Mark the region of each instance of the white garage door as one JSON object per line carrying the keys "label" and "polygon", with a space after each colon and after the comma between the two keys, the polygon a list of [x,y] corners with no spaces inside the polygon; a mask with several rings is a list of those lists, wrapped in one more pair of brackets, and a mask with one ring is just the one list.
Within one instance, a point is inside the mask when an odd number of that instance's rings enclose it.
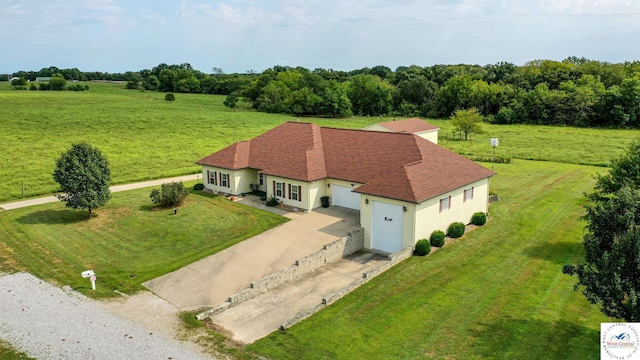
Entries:
{"label": "white garage door", "polygon": [[360,210],[360,204],[361,194],[352,192],[353,187],[349,187],[336,185],[332,185],[333,191],[333,205],[340,206],[353,209]]}
{"label": "white garage door", "polygon": [[373,201],[371,229],[371,248],[391,253],[394,253],[402,249],[402,234],[403,210],[401,205],[396,205],[378,201]]}

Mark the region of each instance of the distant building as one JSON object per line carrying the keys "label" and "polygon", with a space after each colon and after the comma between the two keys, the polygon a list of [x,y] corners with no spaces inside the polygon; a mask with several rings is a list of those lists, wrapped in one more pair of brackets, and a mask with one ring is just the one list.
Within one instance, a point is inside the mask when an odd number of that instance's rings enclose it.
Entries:
{"label": "distant building", "polygon": [[8,80],[10,81],[18,80],[21,78],[17,77],[13,77]]}
{"label": "distant building", "polygon": [[36,82],[47,82],[51,80],[51,77],[36,77]]}

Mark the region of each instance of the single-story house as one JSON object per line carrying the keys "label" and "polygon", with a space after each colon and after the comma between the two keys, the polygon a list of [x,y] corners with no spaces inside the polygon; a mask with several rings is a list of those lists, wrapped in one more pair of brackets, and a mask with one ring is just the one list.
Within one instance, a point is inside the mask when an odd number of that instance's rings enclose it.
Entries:
{"label": "single-story house", "polygon": [[395,120],[388,122],[376,123],[363,128],[362,130],[391,132],[406,133],[412,133],[432,142],[436,144],[438,143],[438,134],[439,128],[418,118],[409,118],[411,119],[399,120]]}
{"label": "single-story house", "polygon": [[51,77],[36,77],[36,82],[47,82],[51,80],[53,78]]}
{"label": "single-story house", "polygon": [[365,247],[391,253],[415,244],[418,240],[429,237],[434,230],[446,231],[451,222],[469,223],[474,212],[488,212],[489,179],[494,172],[423,138],[412,133],[371,131],[330,128],[303,122],[287,122],[250,140],[238,142],[198,161],[202,168],[205,188],[215,191],[237,195],[257,189],[266,192],[268,198],[274,196],[284,203],[307,211],[321,206],[321,198],[328,195],[331,205],[360,210],[360,223],[364,229]]}

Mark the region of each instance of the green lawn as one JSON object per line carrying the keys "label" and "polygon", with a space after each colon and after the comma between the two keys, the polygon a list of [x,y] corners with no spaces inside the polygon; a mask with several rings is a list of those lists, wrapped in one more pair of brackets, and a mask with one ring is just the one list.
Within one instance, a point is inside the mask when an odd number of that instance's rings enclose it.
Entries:
{"label": "green lawn", "polygon": [[249,346],[248,350],[279,359],[390,359],[432,358],[437,359],[595,359],[599,358],[599,324],[607,319],[579,293],[573,291],[575,279],[561,273],[562,264],[583,260],[582,238],[583,226],[577,219],[582,214],[583,193],[591,190],[593,185],[592,174],[603,169],[585,166],[519,160],[510,165],[496,164],[498,175],[492,179],[492,189],[500,195],[501,201],[490,205],[491,220],[484,226],[425,258],[413,257],[391,269],[318,314],[284,332],[277,332]]}
{"label": "green lawn", "polygon": [[15,349],[13,345],[0,339],[0,359],[7,360],[31,360],[34,359],[30,357],[25,353]]}
{"label": "green lawn", "polygon": [[[113,198],[102,208],[95,210],[95,216],[88,220],[86,212],[67,209],[62,202],[0,212],[0,271],[23,270],[61,285],[67,284],[80,291],[93,297],[103,297],[114,296],[114,290],[130,293],[142,289],[141,283],[180,268],[284,222],[286,218],[267,212],[234,203],[222,197],[215,197],[199,192],[192,192],[175,216],[171,209],[154,208],[149,198],[150,188],[111,194]],[[80,278],[80,272],[88,269],[94,269],[98,278],[96,292],[92,291],[89,280]]]}
{"label": "green lawn", "polygon": [[[85,141],[100,149],[110,161],[114,184],[166,177],[198,172],[200,168],[193,163],[206,155],[240,140],[252,138],[286,121],[295,120],[293,116],[261,113],[242,108],[235,112],[223,106],[224,96],[189,94],[176,94],[176,102],[165,102],[163,93],[126,90],[123,85],[113,84],[89,83],[90,92],[22,91],[12,90],[8,82],[0,83],[0,202],[22,198],[23,183],[26,198],[55,192],[58,188],[52,177],[56,159],[74,142]],[[632,140],[640,137],[638,130],[611,130],[519,125],[485,125],[486,135],[472,137],[472,141],[447,140],[447,134],[451,137],[452,128],[448,120],[432,120],[442,128],[441,144],[463,155],[486,156],[491,154],[489,137],[499,137],[500,143],[496,153],[500,156],[596,165],[606,165],[611,156],[619,153]],[[347,119],[330,119],[304,118],[299,120],[314,122],[324,126],[358,128],[377,122],[391,120],[391,118],[355,117]]]}

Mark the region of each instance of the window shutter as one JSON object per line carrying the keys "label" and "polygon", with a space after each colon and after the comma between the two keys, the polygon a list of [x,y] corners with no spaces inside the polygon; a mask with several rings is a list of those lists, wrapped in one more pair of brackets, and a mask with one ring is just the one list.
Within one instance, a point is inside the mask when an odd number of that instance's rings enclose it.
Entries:
{"label": "window shutter", "polygon": [[273,196],[276,196],[276,183],[277,182],[273,181]]}
{"label": "window shutter", "polygon": [[288,199],[291,199],[291,184],[288,184]]}
{"label": "window shutter", "polygon": [[207,183],[210,183],[210,170],[207,170]]}
{"label": "window shutter", "polygon": [[449,196],[448,199],[448,208],[449,210],[452,206],[451,201],[451,196]]}
{"label": "window shutter", "polygon": [[471,199],[473,199],[474,195],[474,187],[472,187],[471,190]]}
{"label": "window shutter", "polygon": [[217,172],[214,171],[213,176],[214,180],[213,178],[213,184],[216,185],[217,185]]}
{"label": "window shutter", "polygon": [[301,186],[298,186],[298,201],[302,201],[302,197]]}
{"label": "window shutter", "polygon": [[439,211],[442,212],[443,208],[443,203],[442,199],[440,199],[439,204]]}

